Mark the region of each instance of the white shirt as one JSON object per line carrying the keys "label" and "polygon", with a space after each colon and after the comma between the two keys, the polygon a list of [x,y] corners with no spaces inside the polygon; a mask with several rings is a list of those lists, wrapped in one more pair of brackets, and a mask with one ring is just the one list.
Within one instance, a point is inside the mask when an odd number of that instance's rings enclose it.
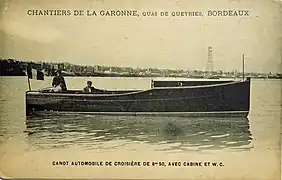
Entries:
{"label": "white shirt", "polygon": [[62,92],[62,88],[59,84],[58,86],[54,87],[53,90],[55,92]]}

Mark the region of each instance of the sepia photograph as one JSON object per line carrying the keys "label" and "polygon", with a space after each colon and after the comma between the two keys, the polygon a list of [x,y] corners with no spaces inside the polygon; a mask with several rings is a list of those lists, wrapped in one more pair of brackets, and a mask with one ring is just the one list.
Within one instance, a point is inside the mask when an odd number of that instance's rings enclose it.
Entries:
{"label": "sepia photograph", "polygon": [[0,76],[1,80],[0,121],[0,179],[123,179],[186,179],[277,180],[281,179],[281,148],[282,74],[282,0],[276,0],[133,0],[67,0],[3,0],[0,4]]}

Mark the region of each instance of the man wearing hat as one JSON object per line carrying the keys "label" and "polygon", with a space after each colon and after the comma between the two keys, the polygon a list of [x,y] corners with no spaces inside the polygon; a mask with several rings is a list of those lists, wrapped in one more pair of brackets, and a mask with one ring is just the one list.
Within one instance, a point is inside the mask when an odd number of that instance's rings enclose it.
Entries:
{"label": "man wearing hat", "polygon": [[60,70],[57,70],[56,75],[53,79],[52,86],[55,88],[59,86],[61,87],[62,91],[67,91],[67,89],[65,81],[63,76],[62,75]]}

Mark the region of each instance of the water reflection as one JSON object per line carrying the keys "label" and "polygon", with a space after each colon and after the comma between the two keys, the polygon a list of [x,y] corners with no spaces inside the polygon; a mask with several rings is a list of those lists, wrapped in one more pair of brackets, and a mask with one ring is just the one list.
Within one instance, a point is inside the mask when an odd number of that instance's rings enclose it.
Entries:
{"label": "water reflection", "polygon": [[75,116],[53,117],[32,119],[26,120],[26,130],[25,132],[28,136],[28,141],[38,148],[70,147],[76,145],[86,148],[97,149],[110,149],[114,148],[118,149],[126,147],[135,147],[132,149],[138,149],[139,146],[150,145],[156,150],[190,150],[227,149],[246,150],[252,148],[251,141],[251,133],[249,129],[249,120],[246,118],[207,118],[159,117],[107,116]]}

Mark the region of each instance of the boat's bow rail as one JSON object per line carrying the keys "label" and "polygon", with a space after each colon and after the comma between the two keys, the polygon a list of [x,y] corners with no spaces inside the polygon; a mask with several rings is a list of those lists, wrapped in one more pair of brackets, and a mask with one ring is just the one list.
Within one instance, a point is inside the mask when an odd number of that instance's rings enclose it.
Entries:
{"label": "boat's bow rail", "polygon": [[141,91],[139,90],[109,90],[95,89],[94,92],[84,92],[80,90],[69,90],[61,92],[55,92],[48,88],[46,88],[36,91],[29,91],[26,93],[33,93],[31,94],[38,93],[44,93],[49,94],[47,93],[64,94],[123,94],[137,92]]}

